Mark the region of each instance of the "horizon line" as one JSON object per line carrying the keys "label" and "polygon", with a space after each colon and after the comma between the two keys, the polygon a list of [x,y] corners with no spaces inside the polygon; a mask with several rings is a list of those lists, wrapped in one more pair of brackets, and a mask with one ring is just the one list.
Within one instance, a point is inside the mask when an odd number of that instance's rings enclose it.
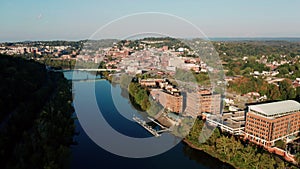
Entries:
{"label": "horizon line", "polygon": [[[208,40],[215,41],[222,41],[221,39],[232,41],[245,40],[250,39],[248,40],[255,39],[261,39],[261,41],[266,40],[281,40],[286,41],[288,39],[299,39],[300,42],[300,36],[264,36],[248,37],[244,37],[226,36],[214,36],[212,37],[207,37]],[[87,40],[123,40],[125,39],[113,38],[94,39],[90,39],[86,38],[84,39],[48,39],[30,40],[15,40],[1,41],[0,39],[0,43],[15,43],[34,42],[43,42],[60,41],[64,41],[77,42]],[[195,39],[199,38],[203,39],[203,37],[186,37],[184,38],[174,38],[177,39]],[[151,38],[151,36],[147,37],[143,37],[146,38]],[[152,37],[155,38],[162,38],[160,37]],[[164,37],[169,37],[167,36],[161,36]],[[144,38],[140,38],[138,39],[142,39]],[[285,38],[286,40],[284,40]]]}

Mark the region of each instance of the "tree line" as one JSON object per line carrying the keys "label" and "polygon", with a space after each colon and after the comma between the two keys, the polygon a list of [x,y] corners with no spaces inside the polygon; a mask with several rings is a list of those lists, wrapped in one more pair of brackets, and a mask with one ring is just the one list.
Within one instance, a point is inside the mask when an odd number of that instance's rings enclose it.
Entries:
{"label": "tree line", "polygon": [[294,99],[299,100],[300,98],[300,88],[298,87],[295,89],[292,84],[292,81],[288,79],[284,79],[283,81],[278,82],[278,84],[270,84],[260,77],[257,78],[253,77],[241,77],[233,81],[230,81],[229,84],[228,90],[230,91],[234,91],[240,94],[245,94],[251,92],[257,92],[261,94],[259,95],[266,95],[269,101],[270,100],[283,100]]}
{"label": "tree line", "polygon": [[261,147],[255,145],[237,137],[229,134],[230,133],[223,132],[218,128],[214,130],[213,134],[203,143],[199,143],[199,136],[201,132],[204,125],[205,121],[200,119],[196,119],[193,127],[190,131],[186,138],[186,142],[211,155],[219,159],[232,165],[237,168],[250,169],[254,168],[283,169],[296,169],[297,167],[266,151]]}
{"label": "tree line", "polygon": [[1,168],[30,168],[34,169],[47,168],[67,168],[70,155],[70,151],[69,146],[73,143],[74,123],[72,116],[73,112],[72,101],[71,84],[64,78],[62,73],[46,72],[45,65],[29,60],[8,56],[0,55],[0,79],[0,88],[4,95],[0,99],[0,113],[1,117],[0,122],[0,164]]}

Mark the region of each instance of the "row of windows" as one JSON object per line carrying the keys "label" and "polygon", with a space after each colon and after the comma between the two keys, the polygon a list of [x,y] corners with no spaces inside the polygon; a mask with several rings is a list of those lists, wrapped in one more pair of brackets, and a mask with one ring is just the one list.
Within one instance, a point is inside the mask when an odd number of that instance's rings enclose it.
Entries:
{"label": "row of windows", "polygon": [[273,133],[273,137],[277,137],[281,136],[285,134],[285,132],[280,131],[276,131]]}
{"label": "row of windows", "polygon": [[276,127],[281,127],[288,124],[289,123],[281,123],[277,124],[279,123],[275,123],[274,127],[278,128]]}
{"label": "row of windows", "polygon": [[288,134],[294,133],[298,131],[299,130],[296,129],[292,130],[288,131],[290,132],[285,131],[279,132],[281,131],[274,132],[273,137],[272,135],[272,139],[276,139],[284,136]]}
{"label": "row of windows", "polygon": [[[284,119],[279,119],[282,120],[278,123],[275,122],[274,124],[275,127],[284,126],[290,123],[292,125],[299,125],[300,123],[300,118],[299,120],[295,120],[295,123],[294,120],[286,121],[290,118],[286,118]],[[271,122],[267,122],[263,120],[258,119],[253,117],[254,118],[247,119],[247,122],[254,123],[256,125],[267,127],[269,126],[268,124]],[[250,119],[254,119],[255,120],[250,120]],[[250,115],[249,117],[251,117]],[[267,125],[265,125],[266,123]]]}
{"label": "row of windows", "polygon": [[251,136],[250,140],[254,141],[259,142],[259,139],[253,138]]}
{"label": "row of windows", "polygon": [[[259,131],[255,131],[251,130],[253,131],[245,131],[248,133],[256,137],[261,138],[267,140],[268,140],[268,135],[267,133],[257,132]],[[285,136],[287,133],[285,132],[275,132],[277,133],[273,133],[272,138],[272,140]],[[288,133],[292,133],[293,133],[297,131],[298,130],[294,130]]]}
{"label": "row of windows", "polygon": [[268,122],[260,118],[257,118],[253,117],[251,118],[262,123],[268,124]]}
{"label": "row of windows", "polygon": [[247,120],[247,123],[252,124],[254,124],[256,126],[260,126],[268,128],[268,125],[263,124],[252,120]]}
{"label": "row of windows", "polygon": [[282,130],[287,128],[287,125],[283,126],[275,127],[273,127],[273,130]]}
{"label": "row of windows", "polygon": [[268,130],[268,127],[266,126],[259,125],[255,125],[252,123],[247,123],[247,126],[253,127],[264,131],[264,130]]}
{"label": "row of windows", "polygon": [[288,122],[292,123],[295,122],[299,122],[300,120],[300,118],[294,119],[296,118],[288,117],[281,117],[283,118],[276,119],[275,123],[290,123]]}
{"label": "row of windows", "polygon": [[267,136],[262,136],[257,134],[257,133],[250,132],[248,133],[256,137],[267,140]]}
{"label": "row of windows", "polygon": [[272,140],[282,137],[283,136],[274,136],[273,135]]}
{"label": "row of windows", "polygon": [[260,118],[256,118],[252,116],[248,115],[247,118],[248,119],[253,119],[255,121],[267,124],[268,124],[270,123]]}
{"label": "row of windows", "polygon": [[[256,128],[247,128],[247,131],[246,132],[252,133],[252,135],[254,135],[258,137],[260,136],[265,138],[265,140],[268,136],[269,132],[264,130],[265,131],[261,130],[260,130]],[[273,133],[273,137],[278,138],[283,136],[286,132],[284,131],[277,131]],[[253,134],[254,132],[256,134]]]}
{"label": "row of windows", "polygon": [[300,126],[298,125],[294,125],[290,126],[290,129],[300,130]]}
{"label": "row of windows", "polygon": [[300,120],[297,121],[291,124],[294,125],[296,125],[294,126],[299,125],[300,125]]}
{"label": "row of windows", "polygon": [[259,135],[265,136],[268,136],[268,132],[265,132],[254,129],[253,128],[249,128],[249,130],[248,128],[246,132],[252,133],[256,133],[254,134],[258,136]]}

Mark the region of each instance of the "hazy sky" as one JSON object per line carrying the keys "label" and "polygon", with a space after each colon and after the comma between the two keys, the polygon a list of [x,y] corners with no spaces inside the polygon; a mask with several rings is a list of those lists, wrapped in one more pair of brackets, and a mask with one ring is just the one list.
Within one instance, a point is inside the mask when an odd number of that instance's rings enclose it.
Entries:
{"label": "hazy sky", "polygon": [[[98,28],[113,20],[129,14],[141,12],[160,12],[167,13],[184,18],[197,26],[209,37],[300,37],[300,0],[199,0],[124,0],[26,0],[0,0],[0,41],[42,40],[52,40],[57,39],[76,40],[89,38]],[[162,21],[161,25],[168,24]]]}

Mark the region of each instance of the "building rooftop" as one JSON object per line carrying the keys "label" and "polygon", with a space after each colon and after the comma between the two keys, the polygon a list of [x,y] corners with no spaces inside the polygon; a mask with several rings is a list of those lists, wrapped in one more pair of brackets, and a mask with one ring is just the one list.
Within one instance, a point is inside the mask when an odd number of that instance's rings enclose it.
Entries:
{"label": "building rooftop", "polygon": [[249,106],[249,111],[251,111],[267,117],[271,117],[280,116],[286,114],[288,114],[295,111],[300,111],[300,103],[296,102],[298,101],[290,100],[286,100],[284,101],[280,101],[276,102],[253,105]]}

